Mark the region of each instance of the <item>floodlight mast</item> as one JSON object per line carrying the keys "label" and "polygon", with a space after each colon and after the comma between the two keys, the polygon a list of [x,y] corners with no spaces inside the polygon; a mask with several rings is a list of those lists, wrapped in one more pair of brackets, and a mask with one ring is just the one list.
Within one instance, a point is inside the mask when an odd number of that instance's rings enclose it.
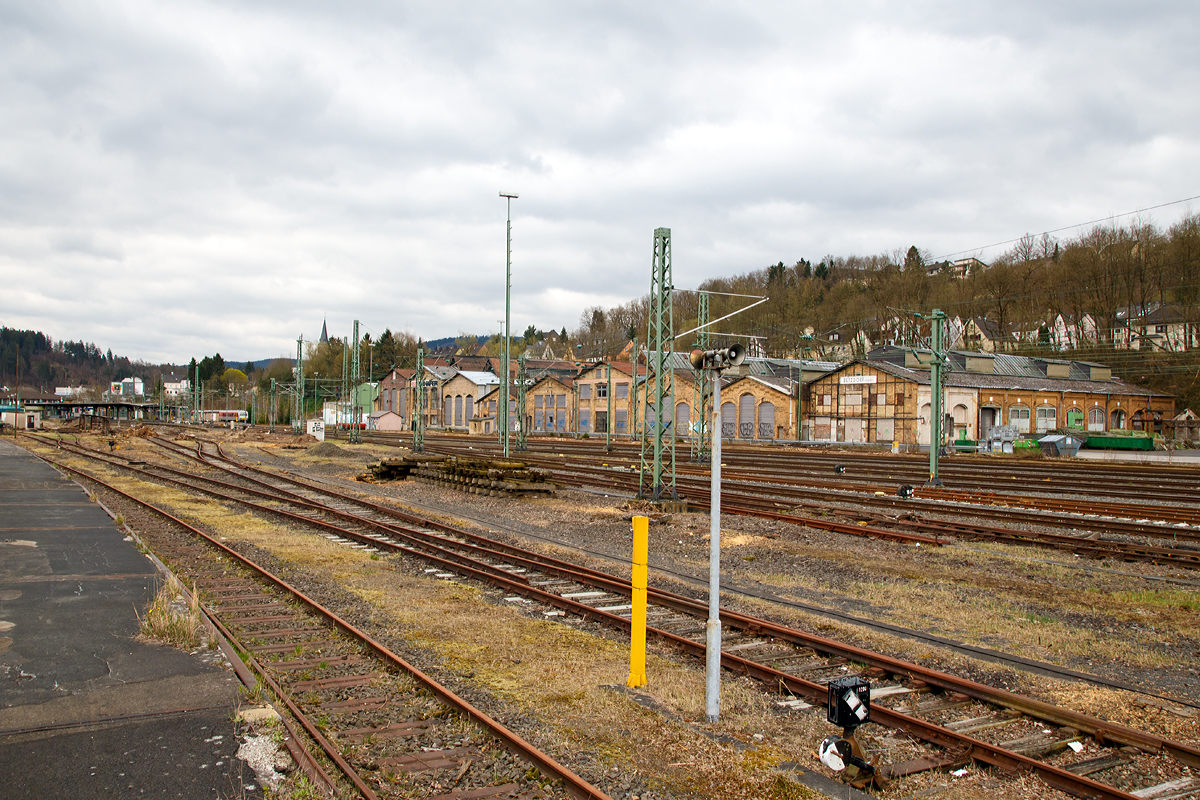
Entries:
{"label": "floodlight mast", "polygon": [[510,428],[509,411],[511,351],[510,353],[511,333],[510,328],[511,310],[511,200],[519,198],[517,193],[508,193],[501,191],[498,196],[506,198],[507,210],[507,238],[506,255],[504,353],[504,370],[500,417],[503,432],[502,437],[504,458],[508,458],[510,454]]}

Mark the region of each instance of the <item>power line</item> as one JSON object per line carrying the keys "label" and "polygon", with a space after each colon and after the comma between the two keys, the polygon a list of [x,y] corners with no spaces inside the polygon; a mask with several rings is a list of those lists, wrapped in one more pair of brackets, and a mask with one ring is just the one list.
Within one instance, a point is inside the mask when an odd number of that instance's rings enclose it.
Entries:
{"label": "power line", "polygon": [[[1183,203],[1193,200],[1200,199],[1200,195],[1194,196],[1146,207],[1132,211],[1049,230],[1031,235],[1042,236],[1096,224],[1103,222]],[[1012,244],[1019,242],[1029,233],[1021,237],[991,244],[982,247],[967,249],[950,253],[935,259],[935,261],[948,259],[955,256],[979,252],[1000,246]]]}

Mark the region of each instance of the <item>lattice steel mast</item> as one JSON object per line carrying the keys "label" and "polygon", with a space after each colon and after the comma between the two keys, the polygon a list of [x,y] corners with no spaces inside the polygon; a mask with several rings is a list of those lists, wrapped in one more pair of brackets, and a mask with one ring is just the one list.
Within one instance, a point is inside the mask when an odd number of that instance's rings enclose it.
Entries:
{"label": "lattice steel mast", "polygon": [[[640,475],[638,498],[678,500],[675,484],[675,459],[672,349],[674,336],[672,302],[673,285],[670,228],[655,229],[650,294],[651,307],[648,323],[647,346],[653,362],[654,387],[653,394],[647,389],[645,422],[641,439]],[[650,370],[648,365],[647,388]]]}
{"label": "lattice steel mast", "polygon": [[[712,394],[712,386],[705,369],[693,367],[694,379],[694,395],[693,420],[689,420],[696,428],[691,440],[691,462],[702,463],[711,460],[711,445],[707,434],[709,426],[708,409]],[[709,294],[702,291],[698,293],[697,332],[695,343],[696,348],[707,351],[709,347]]]}
{"label": "lattice steel mast", "polygon": [[305,412],[304,407],[304,385],[303,346],[303,336],[301,335],[297,341],[296,391],[293,396],[293,426],[298,427],[303,433]]}
{"label": "lattice steel mast", "polygon": [[362,412],[359,402],[359,386],[361,382],[361,347],[359,331],[359,320],[353,320],[353,341],[351,357],[350,374],[352,411],[350,415],[351,421],[351,433],[348,441],[355,443],[362,443],[361,425],[362,421]]}
{"label": "lattice steel mast", "polygon": [[526,405],[526,383],[527,379],[526,364],[526,353],[521,353],[517,359],[517,370],[515,386],[516,395],[515,404],[516,427],[515,448],[518,452],[528,450],[527,442]]}
{"label": "lattice steel mast", "polygon": [[416,367],[414,375],[414,412],[412,450],[416,453],[424,453],[425,413],[427,396],[424,379],[423,348],[418,348],[416,355]]}

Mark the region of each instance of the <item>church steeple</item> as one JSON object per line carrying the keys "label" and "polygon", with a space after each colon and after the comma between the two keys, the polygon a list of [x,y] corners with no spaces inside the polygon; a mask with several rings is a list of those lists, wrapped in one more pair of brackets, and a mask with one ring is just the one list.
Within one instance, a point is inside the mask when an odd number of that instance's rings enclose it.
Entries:
{"label": "church steeple", "polygon": [[326,324],[326,322],[323,318],[322,330],[319,341],[322,343],[328,343],[328,338]]}

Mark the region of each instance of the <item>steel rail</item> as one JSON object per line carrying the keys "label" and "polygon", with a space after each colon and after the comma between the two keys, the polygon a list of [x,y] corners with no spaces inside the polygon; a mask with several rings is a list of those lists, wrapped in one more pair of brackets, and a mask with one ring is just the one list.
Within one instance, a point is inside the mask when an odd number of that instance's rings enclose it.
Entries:
{"label": "steel rail", "polygon": [[[976,517],[1006,521],[1018,520],[1043,527],[1074,529],[1085,527],[1125,536],[1180,540],[1200,540],[1200,531],[1184,529],[1146,522],[1107,518],[1104,505],[1094,506],[1095,516],[1081,519],[1066,518],[1029,509],[996,507],[967,503],[947,510],[946,505],[955,502],[950,498],[929,498],[930,490],[919,488],[915,496],[905,499],[902,507],[894,497],[878,497],[880,487],[853,485],[848,487],[865,493],[851,496],[845,487],[826,487],[775,476],[756,483],[751,476],[742,475],[744,487],[753,489],[765,483],[775,489],[771,494],[790,499],[802,498],[855,504],[880,508],[921,509],[931,513],[952,513],[964,511]],[[524,455],[527,461],[560,470],[572,469],[609,479],[613,486],[628,488],[614,477],[620,472],[601,471],[597,466],[575,464],[568,467],[544,453]],[[1190,567],[1194,560],[1187,548],[1181,551],[1165,548],[1158,551],[1146,551],[1139,555],[1135,553],[1132,560],[1160,561],[1164,559],[1178,561],[1180,566]],[[1164,514],[1158,511],[1162,506],[1145,506],[1144,517],[1152,518],[1166,516],[1183,521],[1182,512]],[[947,533],[954,533],[946,527],[954,523],[927,523],[927,529]],[[743,510],[759,500],[761,495],[744,494]],[[701,495],[691,495],[698,503],[706,493],[708,487],[697,482],[696,487]],[[462,453],[458,448],[444,447],[439,451],[449,454]],[[800,507],[824,509],[828,507],[797,502]],[[772,510],[791,507],[776,502]],[[862,531],[845,529],[839,532],[861,534]],[[701,474],[694,471],[684,471],[684,475]],[[612,457],[605,453],[605,460],[612,463]],[[429,449],[439,449],[432,442]],[[736,478],[738,470],[730,470]],[[771,517],[782,520],[788,517]],[[478,448],[471,455],[478,455]],[[1069,501],[1054,501],[1061,504]],[[1133,507],[1125,503],[1126,509]]]}
{"label": "steel rail", "polygon": [[[881,706],[872,708],[876,721],[906,732],[934,745],[966,754],[977,761],[1012,772],[1025,771],[1036,773],[1049,785],[1080,797],[1108,800],[1132,800],[1135,796],[1036,760]],[[588,619],[600,620],[627,632],[631,623],[627,619],[536,587],[519,578],[480,562],[471,563],[463,557],[443,558],[415,551],[414,554],[471,578],[477,579]],[[722,667],[756,678],[767,685],[782,688],[816,702],[823,702],[827,694],[827,687],[726,652],[722,654]],[[705,645],[649,625],[648,633],[695,656],[704,657]],[[667,597],[654,592],[655,603],[670,608],[672,604]],[[850,648],[846,652],[862,652],[862,663],[871,663],[866,651]],[[629,592],[629,583],[613,579],[614,585],[621,585]],[[722,619],[727,618],[727,612],[722,611]]]}
{"label": "steel rail", "polygon": [[[1070,490],[1078,493],[1141,499],[1147,489],[1169,492],[1174,500],[1185,497],[1200,504],[1200,489],[1196,488],[1194,466],[1144,467],[1140,465],[1093,465],[1060,461],[1051,465],[1022,464],[1006,460],[1002,463],[970,464],[963,458],[950,457],[941,461],[945,475],[960,483],[973,482],[983,489],[995,489],[997,484],[1028,480],[1030,490],[1041,492]],[[928,475],[923,460],[904,455],[866,455],[843,452],[824,454],[801,452],[790,446],[769,447],[731,443],[726,444],[724,460],[732,467],[758,462],[780,471],[793,472],[809,469],[815,474],[827,473],[832,464],[843,463],[881,474],[894,482],[922,483]],[[632,445],[617,442],[614,453],[601,453],[591,444],[576,440],[533,438],[529,443],[540,452],[564,452],[573,450],[609,459],[627,451],[633,453]],[[465,440],[460,436],[434,436],[427,444],[454,446]],[[404,440],[400,436],[373,432],[369,439],[382,444],[395,444]],[[490,449],[490,442],[473,437],[469,439],[477,452]],[[1046,477],[1058,482],[1048,487]],[[1098,489],[1098,480],[1103,481],[1103,489]],[[1074,481],[1065,484],[1064,475]],[[335,439],[340,433],[330,432]]]}
{"label": "steel rail", "polygon": [[[1114,742],[1152,752],[1165,752],[1188,766],[1200,767],[1200,750],[1166,738],[1140,731],[918,665],[726,609],[721,609],[721,619],[742,630],[759,635],[765,634],[830,655],[865,664],[946,690],[958,692],[982,701],[1020,711],[1032,717],[1089,733],[1102,742]],[[482,536],[451,528],[456,533],[481,544],[470,546],[487,556],[501,558],[519,565],[590,583],[612,592],[627,595],[631,593],[630,583],[616,576],[492,540]],[[507,589],[518,589],[528,584],[484,562],[455,553],[439,562],[448,567],[466,567],[476,575],[487,574],[501,579]],[[665,590],[650,588],[650,595],[656,605],[700,618],[707,614],[707,606],[700,602]],[[310,488],[387,513],[389,508],[321,487]],[[539,601],[558,596],[529,586],[539,594]],[[426,545],[448,553],[447,542]],[[576,603],[571,607],[578,612],[592,607]]]}
{"label": "steel rail", "polygon": [[[972,539],[984,539],[1070,551],[1099,558],[1116,558],[1128,561],[1141,561],[1192,569],[1200,568],[1200,549],[1176,549],[1042,532],[1030,532],[998,527],[938,520],[923,520],[919,522],[896,522],[926,532]],[[761,496],[729,491],[729,512],[762,517],[846,534],[906,541],[926,541],[880,528],[843,523],[780,511],[782,504]],[[573,466],[568,469],[577,474],[598,474],[609,481],[609,485],[628,490],[634,486],[634,479],[629,474],[602,471],[597,468]],[[699,507],[707,507],[708,491],[704,485],[677,480],[677,492]],[[867,505],[879,505],[876,498],[847,498],[840,498],[844,502],[857,502]],[[554,478],[561,483],[576,483],[565,478],[568,473],[559,473]],[[935,538],[930,543],[945,544],[947,540]],[[588,485],[588,481],[580,480],[575,485]],[[931,510],[949,513],[944,507]]]}
{"label": "steel rail", "polygon": [[[429,691],[500,740],[511,752],[535,765],[543,774],[562,781],[568,792],[580,800],[612,800],[607,795],[494,719],[362,631],[278,576],[224,544],[166,511],[131,495],[94,476],[51,459],[45,459],[48,463],[101,485],[106,489],[183,527],[223,554],[294,598],[336,627],[362,643],[385,662],[401,670]],[[336,751],[328,754],[336,763],[342,758]],[[299,717],[302,721],[307,718],[301,713]],[[356,774],[348,764],[345,768]]]}
{"label": "steel rail", "polygon": [[[953,676],[727,610],[721,610],[722,621],[758,635],[766,634],[828,654],[865,664],[999,706],[1011,708],[1041,720],[1076,729],[1094,736],[1101,743],[1118,743],[1150,752],[1164,752],[1188,766],[1200,766],[1200,750],[1166,739]],[[988,764],[1010,770],[1025,769],[1039,773],[1048,784],[1082,797],[1129,798],[1133,795],[901,713],[877,705],[876,710],[896,727],[931,743],[953,750],[969,748],[971,757]],[[454,553],[440,556],[399,547],[423,558],[538,601],[589,618],[594,618],[627,629],[629,620],[546,591],[483,562]],[[827,692],[826,687],[725,652],[722,665],[820,702]],[[542,570],[589,582],[612,591],[629,594],[629,583],[601,572],[542,557],[524,559],[513,552],[483,551]],[[651,590],[654,604],[694,616],[707,610],[694,600],[659,590]],[[702,656],[704,645],[660,629],[651,629],[656,636]],[[358,502],[363,501],[318,487],[308,487]],[[505,545],[504,550],[520,550]],[[387,544],[368,538],[374,544]]]}

